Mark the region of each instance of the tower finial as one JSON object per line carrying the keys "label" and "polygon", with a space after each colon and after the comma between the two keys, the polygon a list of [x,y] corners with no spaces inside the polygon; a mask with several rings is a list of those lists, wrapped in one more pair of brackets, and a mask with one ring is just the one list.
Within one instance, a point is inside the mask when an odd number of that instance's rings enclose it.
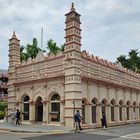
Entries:
{"label": "tower finial", "polygon": [[16,37],[15,31],[14,29],[12,37]]}
{"label": "tower finial", "polygon": [[15,35],[15,29],[13,32],[13,35]]}
{"label": "tower finial", "polygon": [[75,11],[74,4],[73,2],[71,5],[71,11]]}

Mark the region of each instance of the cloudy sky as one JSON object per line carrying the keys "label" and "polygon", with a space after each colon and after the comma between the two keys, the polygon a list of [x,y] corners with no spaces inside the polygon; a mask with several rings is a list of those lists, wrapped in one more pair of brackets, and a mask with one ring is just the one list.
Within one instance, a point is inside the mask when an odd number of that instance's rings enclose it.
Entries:
{"label": "cloudy sky", "polygon": [[47,40],[52,39],[56,41],[59,46],[64,43],[65,13],[69,12],[72,1],[73,3],[74,1],[76,10],[81,15],[81,19],[82,39],[82,50],[86,50],[92,54],[108,60],[115,63],[117,57],[122,54],[126,54],[132,49],[140,49],[140,0],[23,0],[0,0],[0,69],[8,69],[8,41],[12,34],[15,29],[16,35],[21,41],[21,45],[25,45],[32,42],[32,38],[35,37],[38,39],[38,45],[40,46],[41,27],[45,28],[44,29],[43,49],[45,49]]}

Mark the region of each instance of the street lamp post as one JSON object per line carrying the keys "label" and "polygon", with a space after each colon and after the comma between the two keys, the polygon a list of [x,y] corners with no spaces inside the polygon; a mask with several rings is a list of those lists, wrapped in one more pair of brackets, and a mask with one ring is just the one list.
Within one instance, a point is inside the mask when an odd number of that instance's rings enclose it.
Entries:
{"label": "street lamp post", "polygon": [[74,118],[75,112],[75,100],[73,100],[73,128],[75,126],[75,122]]}

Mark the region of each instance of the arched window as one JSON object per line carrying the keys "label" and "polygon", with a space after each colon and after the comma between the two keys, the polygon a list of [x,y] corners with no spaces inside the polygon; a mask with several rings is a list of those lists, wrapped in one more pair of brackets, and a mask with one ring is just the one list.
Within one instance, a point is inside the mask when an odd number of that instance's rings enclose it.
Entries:
{"label": "arched window", "polygon": [[113,98],[111,101],[111,121],[115,121],[114,116],[114,110],[115,100]]}
{"label": "arched window", "polygon": [[119,102],[119,120],[122,121],[122,111],[123,101],[121,99]]}
{"label": "arched window", "polygon": [[23,99],[23,119],[25,120],[29,120],[29,100],[30,100],[29,96],[25,96]]}
{"label": "arched window", "polygon": [[96,123],[97,122],[96,117],[97,113],[96,112],[97,103],[97,99],[95,97],[92,101],[92,123]]}
{"label": "arched window", "polygon": [[126,112],[127,120],[131,119],[129,117],[129,110],[130,102],[128,100],[126,104],[127,105],[126,108]]}
{"label": "arched window", "polygon": [[39,122],[43,121],[43,108],[42,97],[39,96],[39,98],[38,96],[35,102],[36,103],[35,106],[35,121],[39,121]]}
{"label": "arched window", "polygon": [[134,100],[133,105],[133,109],[132,116],[132,120],[135,120],[136,118],[136,102]]}
{"label": "arched window", "polygon": [[137,112],[136,111],[136,102],[134,100],[133,105],[133,113]]}
{"label": "arched window", "polygon": [[51,99],[51,121],[58,122],[60,121],[60,96],[58,94],[54,94]]}
{"label": "arched window", "polygon": [[105,100],[104,98],[102,101],[102,114],[106,114],[105,105],[106,107],[107,102],[106,98]]}

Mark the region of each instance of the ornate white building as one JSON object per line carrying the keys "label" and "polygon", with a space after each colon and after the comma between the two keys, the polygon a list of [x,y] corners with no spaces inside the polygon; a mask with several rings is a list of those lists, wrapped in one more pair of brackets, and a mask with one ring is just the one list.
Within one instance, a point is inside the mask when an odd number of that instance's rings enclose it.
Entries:
{"label": "ornate white building", "polygon": [[81,51],[81,42],[80,15],[76,12],[73,3],[70,10],[66,15],[66,19],[65,24],[66,24],[65,33],[65,48],[64,53],[60,52],[55,55],[50,53],[49,52],[46,56],[40,51],[37,56],[34,60],[30,60],[30,59],[26,62],[20,62],[20,40],[16,36],[15,31],[12,37],[9,41],[9,77],[8,100],[8,106],[9,110],[13,108],[19,108],[20,112],[24,112],[23,121],[29,121],[30,123],[41,122],[48,124],[55,123],[68,126],[73,126],[73,116],[76,110],[80,110],[83,118],[83,125],[98,127],[101,125],[100,119],[102,115],[102,111],[106,113],[108,125],[116,125],[128,123],[132,121],[139,122],[140,120],[140,74],[130,71],[124,68],[119,64],[118,65],[107,61],[95,56],[89,54],[85,51]]}

